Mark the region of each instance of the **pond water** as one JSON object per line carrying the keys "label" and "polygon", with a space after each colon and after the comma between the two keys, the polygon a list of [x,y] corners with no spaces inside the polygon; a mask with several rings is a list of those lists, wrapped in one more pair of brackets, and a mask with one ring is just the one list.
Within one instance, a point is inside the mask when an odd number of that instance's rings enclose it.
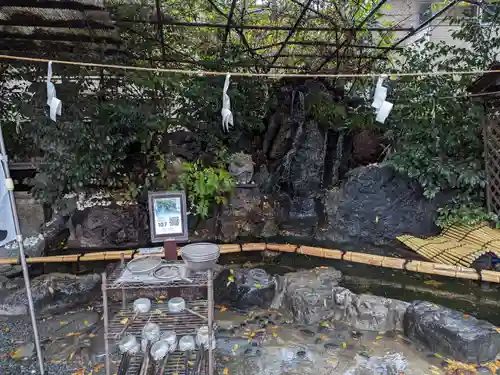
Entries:
{"label": "pond water", "polygon": [[[439,355],[411,342],[401,334],[380,331],[372,332],[355,330],[338,322],[323,322],[313,325],[300,325],[293,323],[291,317],[269,309],[253,308],[247,311],[237,312],[225,306],[217,306],[216,317],[220,328],[217,339],[217,375],[293,375],[297,374],[360,375],[447,375],[485,373],[496,373],[496,367],[479,366],[468,372],[464,365],[447,361]],[[500,288],[495,285],[482,285],[477,282],[425,275],[346,262],[309,257],[293,254],[284,254],[274,257],[263,257],[261,252],[222,256],[219,263],[226,266],[265,269],[269,274],[281,275],[298,270],[329,266],[341,271],[344,275],[341,285],[357,293],[366,293],[408,301],[419,299],[431,301],[483,319],[500,326]],[[103,374],[102,362],[103,358],[102,322],[98,317],[102,312],[101,295],[97,292],[91,303],[76,309],[75,314],[86,314],[84,321],[93,327],[71,326],[71,335],[47,331],[44,347],[49,374]],[[1,322],[0,341],[4,349],[0,356],[0,369],[4,369],[4,374],[31,374],[36,368],[34,357],[25,361],[15,361],[4,354],[32,342],[29,318],[2,317]],[[49,327],[48,322],[52,321],[57,328],[60,322],[68,323],[71,319],[65,314],[40,318],[40,327]],[[102,272],[108,264],[102,262],[82,263],[80,273]],[[48,264],[43,272],[70,272],[75,270]],[[121,306],[113,302],[110,307],[113,311]]]}

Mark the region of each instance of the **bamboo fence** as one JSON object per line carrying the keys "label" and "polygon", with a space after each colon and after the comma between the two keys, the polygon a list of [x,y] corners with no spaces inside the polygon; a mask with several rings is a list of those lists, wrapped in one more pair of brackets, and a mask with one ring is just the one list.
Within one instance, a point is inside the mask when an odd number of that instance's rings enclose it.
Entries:
{"label": "bamboo fence", "polygon": [[[293,253],[329,259],[340,260],[386,268],[397,269],[415,272],[463,279],[476,280],[496,283],[500,283],[500,272],[486,270],[478,271],[472,268],[452,265],[405,259],[332,249],[289,244],[257,243],[250,243],[246,244],[230,244],[220,245],[221,254],[226,254],[253,251],[263,251],[267,250],[288,253]],[[123,259],[127,260],[142,256],[151,256],[139,254],[138,250],[122,250],[120,251],[111,251],[42,257],[35,257],[26,259],[27,263],[33,264],[42,263],[47,263],[101,261],[117,261]],[[0,258],[0,264],[19,264],[19,258]],[[180,247],[177,252],[180,256]],[[156,254],[161,257],[164,254]]]}
{"label": "bamboo fence", "polygon": [[424,239],[408,235],[398,236],[398,240],[422,256],[432,261],[444,264],[451,265],[469,267],[480,257],[486,253],[491,252],[500,257],[500,231],[496,229],[490,228],[488,224],[484,223],[472,227],[461,225],[453,225],[445,229],[440,235]]}

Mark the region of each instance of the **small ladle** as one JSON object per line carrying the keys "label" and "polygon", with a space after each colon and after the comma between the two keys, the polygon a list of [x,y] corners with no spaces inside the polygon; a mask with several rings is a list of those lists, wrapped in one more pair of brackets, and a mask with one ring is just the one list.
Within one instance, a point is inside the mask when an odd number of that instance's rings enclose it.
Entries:
{"label": "small ladle", "polygon": [[163,356],[163,357],[158,359],[156,365],[155,375],[163,375],[164,373],[167,362],[168,362],[169,354],[174,352],[177,348],[177,334],[173,331],[165,331],[162,335],[162,337],[160,341],[165,342],[168,346],[168,350]]}
{"label": "small ladle", "polygon": [[130,361],[131,357],[138,353],[140,349],[140,345],[135,336],[128,335],[121,340],[118,345],[121,353],[122,353],[122,357],[118,368],[117,375],[124,375],[128,368]]}
{"label": "small ladle", "polygon": [[135,313],[134,315],[131,319],[127,321],[123,328],[117,336],[118,337],[120,337],[126,330],[135,320],[140,314],[144,314],[149,312],[151,309],[151,302],[149,299],[145,298],[140,298],[136,300],[135,299],[133,308]]}
{"label": "small ladle", "polygon": [[168,302],[168,311],[171,313],[180,313],[184,311],[186,311],[206,321],[208,318],[202,315],[197,312],[187,308],[186,303],[184,299],[180,297],[173,297],[175,298],[171,298]]}
{"label": "small ladle", "polygon": [[191,356],[191,352],[196,349],[195,340],[192,336],[183,336],[179,341],[179,349],[180,351],[185,352],[185,359],[184,363],[185,369],[185,375],[189,375],[189,367],[188,365],[189,359]]}
{"label": "small ladle", "polygon": [[141,348],[143,352],[143,358],[140,366],[138,375],[146,375],[148,371],[150,360],[150,351],[153,343],[159,340],[160,336],[160,327],[154,323],[148,322],[144,327],[142,333]]}
{"label": "small ladle", "polygon": [[[204,356],[209,344],[209,337],[208,330],[209,332],[208,326],[201,326],[197,332],[196,341],[199,347],[196,358],[194,369],[194,374],[200,374]],[[212,348],[216,347],[215,346],[215,341],[212,333]]]}

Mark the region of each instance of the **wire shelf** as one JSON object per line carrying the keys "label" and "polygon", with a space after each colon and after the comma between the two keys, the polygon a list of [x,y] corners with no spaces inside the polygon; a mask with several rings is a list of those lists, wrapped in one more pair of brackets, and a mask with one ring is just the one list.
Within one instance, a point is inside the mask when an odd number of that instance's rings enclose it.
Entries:
{"label": "wire shelf", "polygon": [[[110,290],[125,289],[159,289],[172,288],[199,287],[207,287],[207,274],[205,271],[201,272],[188,271],[186,277],[193,281],[189,282],[181,279],[172,281],[162,280],[152,283],[147,283],[139,281],[134,282],[126,281],[119,281],[122,274],[126,267],[119,265],[107,278],[106,289]],[[168,262],[164,262],[163,265],[178,266],[184,266],[184,262],[180,261],[170,261]]]}
{"label": "wire shelf", "polygon": [[[185,353],[183,352],[177,351],[170,354],[166,365],[165,370],[162,375],[185,375]],[[137,375],[142,359],[143,355],[137,355],[132,358],[125,375]],[[207,357],[206,355],[200,365],[201,371],[196,373],[200,375],[207,375],[206,366],[206,361]],[[191,365],[195,361],[189,361]],[[192,371],[190,368],[190,374]]]}
{"label": "wire shelf", "polygon": [[[120,339],[123,335],[134,335],[138,338],[140,338],[144,325],[148,322],[157,323],[162,331],[175,331],[178,336],[187,335],[195,335],[200,327],[208,324],[207,321],[196,315],[185,310],[180,313],[169,313],[166,301],[164,303],[153,303],[150,312],[146,314],[140,314],[136,319],[132,320],[135,314],[131,309],[122,310],[115,315],[109,322],[108,335],[108,339],[116,340]],[[200,314],[205,317],[208,317],[208,301],[195,301],[193,302],[186,302],[186,307]],[[121,332],[128,321],[130,323],[125,332],[121,335]]]}

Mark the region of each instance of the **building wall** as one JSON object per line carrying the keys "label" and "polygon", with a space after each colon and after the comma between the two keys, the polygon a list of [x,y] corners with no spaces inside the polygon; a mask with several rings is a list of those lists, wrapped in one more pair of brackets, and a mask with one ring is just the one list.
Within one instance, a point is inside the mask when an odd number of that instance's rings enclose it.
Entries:
{"label": "building wall", "polygon": [[[395,25],[397,24],[401,27],[416,27],[438,10],[432,8],[432,1],[426,0],[390,0],[386,3],[390,6],[383,8],[382,12],[384,15],[383,20],[388,21]],[[452,31],[458,27],[450,24],[445,18],[450,16],[457,17],[478,17],[478,11],[474,6],[468,5],[455,5],[442,16],[432,21],[426,30],[423,31],[414,37],[410,38],[405,44],[410,44],[422,37],[426,37],[431,40],[436,41],[443,41],[447,43],[454,44],[458,43],[451,37]],[[398,39],[408,32],[396,32]],[[439,3],[438,1],[433,3]]]}

